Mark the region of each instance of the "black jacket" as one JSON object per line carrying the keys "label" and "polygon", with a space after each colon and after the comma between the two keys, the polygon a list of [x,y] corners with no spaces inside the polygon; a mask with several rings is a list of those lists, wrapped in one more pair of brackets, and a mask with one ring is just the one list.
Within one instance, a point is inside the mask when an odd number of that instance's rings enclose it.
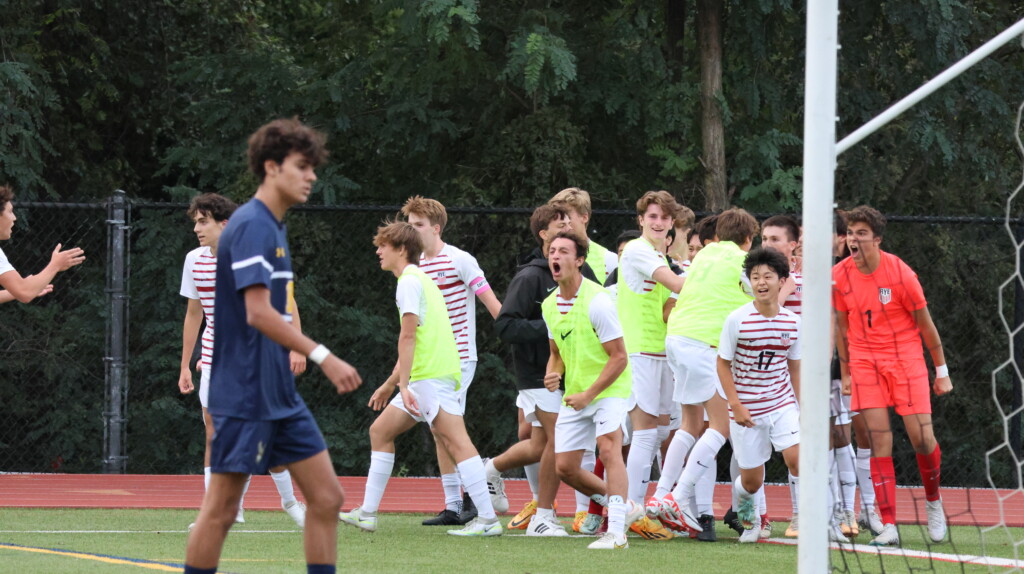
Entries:
{"label": "black jacket", "polygon": [[[543,381],[549,356],[549,342],[546,326],[542,316],[541,303],[558,287],[551,274],[547,260],[538,247],[531,252],[527,262],[520,265],[507,290],[495,326],[498,335],[503,341],[510,343],[517,390],[544,388]],[[590,267],[585,264],[582,270],[584,277],[597,281]]]}

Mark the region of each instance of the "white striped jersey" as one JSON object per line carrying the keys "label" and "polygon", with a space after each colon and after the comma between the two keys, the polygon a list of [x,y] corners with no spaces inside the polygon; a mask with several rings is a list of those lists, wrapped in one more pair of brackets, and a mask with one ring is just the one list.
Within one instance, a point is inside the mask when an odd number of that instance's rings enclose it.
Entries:
{"label": "white striped jersey", "polygon": [[206,320],[206,326],[202,336],[202,352],[200,366],[208,369],[212,364],[214,328],[214,303],[216,276],[216,257],[208,247],[202,246],[188,253],[185,260],[180,291],[180,295],[190,299],[197,299],[202,306]]}
{"label": "white striped jersey", "polygon": [[726,320],[720,337],[718,356],[732,363],[731,369],[740,401],[746,406],[752,417],[764,416],[796,402],[787,360],[800,360],[800,316],[784,307],[780,307],[777,316],[770,318],[761,315],[751,301],[730,314]]}
{"label": "white striped jersey", "polygon": [[802,273],[795,271],[790,271],[789,280],[794,282],[797,288],[787,297],[783,303],[785,308],[801,316],[802,304]]}
{"label": "white striped jersey", "polygon": [[421,255],[419,268],[435,282],[444,297],[461,361],[477,361],[475,314],[476,295],[491,289],[476,259],[469,253],[446,243],[434,258],[427,260],[425,255]]}

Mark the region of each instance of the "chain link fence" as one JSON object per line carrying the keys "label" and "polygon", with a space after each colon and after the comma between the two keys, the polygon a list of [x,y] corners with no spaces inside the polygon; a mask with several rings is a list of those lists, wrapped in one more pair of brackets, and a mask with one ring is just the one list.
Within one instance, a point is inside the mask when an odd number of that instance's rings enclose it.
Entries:
{"label": "chain link fence", "polygon": [[[201,473],[203,434],[198,397],[180,395],[176,387],[186,300],[178,294],[184,255],[197,245],[184,204],[128,203],[124,226],[101,204],[17,203],[18,225],[3,250],[24,275],[43,267],[56,243],[85,248],[87,263],[57,276],[55,292],[28,306],[14,303],[0,306],[0,395],[7,420],[0,427],[0,470],[23,472]],[[1024,293],[1002,284],[1015,272],[1016,251],[1002,219],[891,217],[883,248],[899,255],[918,272],[945,347],[956,391],[933,402],[936,433],[944,451],[943,483],[952,486],[988,486],[987,467],[996,486],[1017,487],[1016,466],[1010,452],[1020,452],[1020,417],[1005,427],[1001,412],[1020,408],[1021,390],[1013,369],[994,370],[1011,355],[1000,312],[1010,326],[1024,324]],[[355,393],[339,397],[314,365],[298,379],[299,388],[323,430],[339,475],[365,474],[369,461],[368,428],[376,415],[365,404],[395,363],[398,321],[394,308],[394,276],[380,270],[371,241],[378,224],[398,211],[394,206],[308,207],[295,208],[287,217],[296,278],[296,296],[305,330],[359,369],[365,385]],[[478,305],[479,362],[465,417],[470,433],[482,455],[494,455],[516,441],[515,393],[507,347],[496,338],[490,316]],[[515,272],[517,260],[535,246],[528,230],[529,208],[450,207],[445,240],[475,254],[500,299]],[[118,296],[109,279],[111,235],[123,232],[127,241],[127,360],[123,388],[109,382],[118,372],[117,352],[109,348]],[[433,444],[425,425],[399,439],[397,473],[413,475],[437,474]],[[597,211],[591,221],[591,237],[610,248],[621,231],[636,227],[629,211]],[[913,461],[913,451],[902,432],[896,432],[895,460]],[[898,463],[899,483],[918,484],[916,465]],[[785,481],[785,469],[780,460],[768,468],[769,481]],[[1006,446],[988,461],[985,452],[1005,442]],[[720,480],[728,480],[728,464],[719,464]]]}

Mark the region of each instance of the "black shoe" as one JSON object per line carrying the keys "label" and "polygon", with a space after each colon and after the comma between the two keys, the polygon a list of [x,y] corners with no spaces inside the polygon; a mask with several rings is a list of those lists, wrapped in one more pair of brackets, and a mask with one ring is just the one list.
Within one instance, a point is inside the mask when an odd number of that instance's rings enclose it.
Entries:
{"label": "black shoe", "polygon": [[724,524],[735,531],[740,535],[744,532],[744,529],[738,518],[737,514],[731,506],[722,520]]}
{"label": "black shoe", "polygon": [[447,526],[452,526],[465,524],[460,521],[459,514],[446,508],[440,512],[433,518],[425,519],[422,523],[422,525],[429,526],[436,526],[440,525]]}
{"label": "black shoe", "polygon": [[713,515],[699,515],[698,522],[702,528],[701,532],[697,534],[697,538],[699,541],[710,542],[715,542],[717,539]]}
{"label": "black shoe", "polygon": [[464,493],[461,512],[458,517],[458,524],[466,524],[478,516],[478,511],[469,495]]}

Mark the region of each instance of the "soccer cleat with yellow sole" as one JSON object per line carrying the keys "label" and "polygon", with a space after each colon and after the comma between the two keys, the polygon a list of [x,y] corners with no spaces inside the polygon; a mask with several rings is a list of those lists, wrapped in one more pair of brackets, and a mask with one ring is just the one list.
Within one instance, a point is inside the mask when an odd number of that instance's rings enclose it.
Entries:
{"label": "soccer cleat with yellow sole", "polygon": [[673,532],[667,529],[659,522],[645,516],[631,525],[629,529],[643,538],[647,540],[658,541],[671,540],[675,536]]}
{"label": "soccer cleat with yellow sole", "polygon": [[536,514],[537,506],[537,500],[532,500],[527,503],[521,511],[509,521],[507,527],[511,530],[525,530],[529,525],[531,518]]}

